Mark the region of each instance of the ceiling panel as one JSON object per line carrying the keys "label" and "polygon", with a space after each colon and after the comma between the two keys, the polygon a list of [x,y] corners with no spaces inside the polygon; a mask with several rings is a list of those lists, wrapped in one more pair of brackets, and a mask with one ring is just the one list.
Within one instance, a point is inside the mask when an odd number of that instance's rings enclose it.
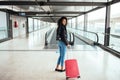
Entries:
{"label": "ceiling panel", "polygon": [[[4,7],[3,4],[0,6],[0,8],[6,8],[14,11],[21,12],[33,12],[31,15],[29,14],[26,16],[32,16],[36,17],[35,16],[40,19],[45,21],[54,22],[52,21],[57,21],[58,18],[62,16],[67,16],[69,18],[77,16],[81,14],[83,14],[83,12],[86,12],[91,10],[99,6],[100,7],[101,7],[106,6],[104,5],[102,6],[102,3],[99,3],[100,2],[104,2],[111,1],[113,0],[36,0],[39,1],[45,1],[45,3],[49,3],[47,1],[53,2],[52,1],[56,3],[51,4],[51,3],[47,5],[42,6],[38,5],[39,4],[35,2],[35,4],[33,5],[26,5],[28,3],[24,2],[25,5],[21,4],[23,5],[21,5],[11,6],[14,4],[7,6],[5,5]],[[35,0],[0,0],[1,1],[37,1]],[[67,5],[63,2],[75,2],[79,5],[74,4],[73,6],[73,3],[67,3]],[[83,5],[83,3],[79,4],[76,2],[89,2],[84,4],[86,5]],[[93,3],[92,4],[92,6],[91,4],[90,6],[91,2],[97,2],[98,2],[97,4],[94,4],[94,7],[93,4]],[[58,3],[56,2],[61,2],[61,4],[55,5],[54,4]],[[40,12],[46,12],[46,13],[40,14]],[[47,12],[49,11],[51,14],[48,14]],[[48,16],[52,16],[52,19],[51,17],[47,17]],[[77,12],[76,13],[72,13],[73,12]],[[38,12],[36,13],[34,13],[34,12]],[[55,13],[58,12],[57,14]],[[71,12],[71,13],[67,13],[70,12]],[[46,17],[42,17],[43,16],[44,16]],[[16,5],[16,2],[15,3]],[[60,12],[62,13],[59,13]]]}
{"label": "ceiling panel", "polygon": [[[37,18],[43,21],[53,22],[57,22],[59,18],[60,20],[60,17],[44,17],[46,18],[39,17],[41,18]],[[71,17],[67,17],[68,20],[72,18]]]}
{"label": "ceiling panel", "polygon": [[[37,1],[35,0],[0,0],[1,1]],[[39,1],[43,1],[47,2],[47,0],[36,0]]]}
{"label": "ceiling panel", "polygon": [[88,11],[92,9],[98,7],[96,6],[52,6],[53,11],[78,11],[83,12]]}
{"label": "ceiling panel", "polygon": [[[62,2],[60,1],[65,2],[104,2],[113,1],[111,0],[49,0],[49,1]],[[0,0],[1,1],[37,1],[35,0]],[[43,1],[47,2],[47,0],[36,0],[39,1]]]}
{"label": "ceiling panel", "polygon": [[51,0],[49,1],[61,2],[104,2],[113,1],[111,0]]}

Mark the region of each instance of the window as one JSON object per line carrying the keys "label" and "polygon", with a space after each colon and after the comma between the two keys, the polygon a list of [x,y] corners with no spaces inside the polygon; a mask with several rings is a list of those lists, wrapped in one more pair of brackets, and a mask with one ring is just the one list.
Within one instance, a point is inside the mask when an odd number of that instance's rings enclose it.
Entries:
{"label": "window", "polygon": [[28,18],[28,20],[29,32],[32,32],[33,30],[33,19],[32,18]]}
{"label": "window", "polygon": [[38,28],[38,24],[37,26],[38,20],[36,19],[34,19],[34,30],[37,30]]}
{"label": "window", "polygon": [[84,15],[77,17],[77,29],[85,30],[84,29]]}
{"label": "window", "polygon": [[68,20],[67,26],[70,28],[71,28],[71,20],[72,19]]}
{"label": "window", "polygon": [[8,15],[4,12],[1,12],[0,10],[0,40],[3,39],[8,38],[8,34],[7,25],[7,19],[6,15]]}
{"label": "window", "polygon": [[76,28],[76,18],[73,18],[72,21],[72,28]]}
{"label": "window", "polygon": [[110,36],[110,46],[108,46],[118,51],[120,50],[120,9],[119,11],[120,6],[120,2],[112,5],[111,6],[111,13],[110,26],[111,30],[110,28],[111,31],[110,32],[111,35]]}
{"label": "window", "polygon": [[99,39],[99,43],[104,44],[104,37],[105,23],[105,18],[106,8],[103,8],[92,12],[88,14],[88,23],[87,30],[93,32],[98,33]]}

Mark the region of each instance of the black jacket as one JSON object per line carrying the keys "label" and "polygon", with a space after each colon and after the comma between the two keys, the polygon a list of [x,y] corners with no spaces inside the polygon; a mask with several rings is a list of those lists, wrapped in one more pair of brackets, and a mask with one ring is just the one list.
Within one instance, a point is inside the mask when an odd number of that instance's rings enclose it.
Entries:
{"label": "black jacket", "polygon": [[61,25],[61,27],[60,25],[57,29],[56,40],[61,40],[62,41],[67,45],[68,45],[67,34],[67,32],[66,27]]}

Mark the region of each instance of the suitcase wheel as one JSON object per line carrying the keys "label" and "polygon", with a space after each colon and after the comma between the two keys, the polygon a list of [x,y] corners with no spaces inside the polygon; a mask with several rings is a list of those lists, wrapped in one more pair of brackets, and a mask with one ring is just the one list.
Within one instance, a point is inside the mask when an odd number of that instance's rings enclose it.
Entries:
{"label": "suitcase wheel", "polygon": [[[70,79],[68,78],[70,77],[66,77],[66,80]],[[76,77],[79,78],[80,78],[80,76]]]}
{"label": "suitcase wheel", "polygon": [[66,80],[70,79],[68,78],[70,77],[66,77]]}
{"label": "suitcase wheel", "polygon": [[76,77],[79,78],[80,78],[80,76]]}

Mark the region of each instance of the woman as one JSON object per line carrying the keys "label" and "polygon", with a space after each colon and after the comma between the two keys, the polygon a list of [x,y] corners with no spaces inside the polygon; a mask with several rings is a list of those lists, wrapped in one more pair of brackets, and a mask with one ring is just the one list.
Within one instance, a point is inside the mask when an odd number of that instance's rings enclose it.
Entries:
{"label": "woman", "polygon": [[56,65],[55,71],[62,72],[64,72],[65,71],[64,66],[64,61],[66,50],[66,46],[69,47],[70,47],[70,46],[67,39],[67,32],[66,28],[67,22],[67,18],[65,17],[61,17],[58,21],[58,26],[57,31],[56,40],[58,40],[58,43],[60,55],[57,62],[57,67]]}

